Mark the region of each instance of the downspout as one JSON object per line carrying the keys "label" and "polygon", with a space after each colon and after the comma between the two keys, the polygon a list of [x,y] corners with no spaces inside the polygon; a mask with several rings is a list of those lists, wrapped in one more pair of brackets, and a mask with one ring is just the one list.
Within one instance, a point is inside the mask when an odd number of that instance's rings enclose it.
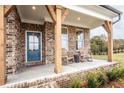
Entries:
{"label": "downspout", "polygon": [[118,19],[114,22],[112,23],[114,24],[118,22],[119,20],[120,22],[121,16],[122,15],[118,14],[119,15]]}
{"label": "downspout", "polygon": [[107,5],[100,5],[100,6],[105,8],[111,11],[116,13],[117,15],[118,13],[118,19],[111,24],[113,24],[118,23],[116,22],[120,21],[121,17],[121,14],[122,12],[115,10],[111,7]]}

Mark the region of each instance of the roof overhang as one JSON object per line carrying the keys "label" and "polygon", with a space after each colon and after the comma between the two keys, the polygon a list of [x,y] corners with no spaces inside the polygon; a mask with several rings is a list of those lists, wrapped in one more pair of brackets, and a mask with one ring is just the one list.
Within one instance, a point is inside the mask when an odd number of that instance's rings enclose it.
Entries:
{"label": "roof overhang", "polygon": [[[101,6],[95,5],[61,5],[65,8],[69,9],[69,13],[65,20],[63,24],[71,25],[76,26],[88,28],[93,29],[91,28],[95,28],[101,25],[102,25],[105,20],[112,21],[113,21],[115,17],[116,19],[118,16],[118,14],[108,9]],[[51,18],[45,6],[44,5],[40,5],[36,6],[36,10],[32,10],[32,6],[30,5],[26,6],[28,5],[20,5],[22,6],[17,6],[18,11],[21,18],[21,21],[24,22],[39,24],[43,24],[45,20],[46,21],[52,22]],[[78,17],[80,17],[80,20],[77,20]]]}
{"label": "roof overhang", "polygon": [[[77,5],[63,5],[63,7],[64,7],[77,12],[88,15],[89,16],[97,18],[103,20],[111,20],[109,21],[113,20],[109,17],[104,15],[97,12],[92,9],[91,11],[90,7],[92,6],[88,6],[90,5],[87,6],[83,5],[85,6]],[[94,7],[93,5],[92,8],[93,7]],[[97,7],[98,7],[98,6],[97,5]]]}

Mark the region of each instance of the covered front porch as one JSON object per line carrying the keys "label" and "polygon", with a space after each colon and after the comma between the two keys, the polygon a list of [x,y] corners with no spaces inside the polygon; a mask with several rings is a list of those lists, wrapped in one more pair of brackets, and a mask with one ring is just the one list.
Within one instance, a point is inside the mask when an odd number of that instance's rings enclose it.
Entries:
{"label": "covered front porch", "polygon": [[[0,6],[0,20],[2,24],[0,24],[1,37],[0,46],[1,51],[0,60],[0,85],[18,82],[21,82],[27,80],[31,80],[34,78],[39,78],[44,77],[42,78],[49,76],[49,75],[58,76],[65,73],[71,73],[80,70],[90,70],[88,69],[114,64],[112,59],[113,53],[112,31],[112,19],[117,16],[119,16],[117,14],[109,10],[105,9],[100,6],[63,6],[53,5],[55,6],[50,5],[33,7],[31,6],[13,6],[9,5],[11,6]],[[84,50],[90,49],[90,30],[99,26],[103,26],[108,35],[108,62],[103,61],[97,62],[89,62],[68,64],[67,66],[63,66],[62,63],[62,46],[61,42],[62,32],[62,26],[65,26],[69,31],[68,30],[69,34],[67,37],[70,39],[67,39],[67,43],[69,43],[67,50],[70,51],[74,52],[77,50],[76,47],[76,43],[77,43],[76,39],[76,34],[77,30],[80,31],[84,32],[84,40],[79,40],[80,44],[78,45],[84,48]],[[6,73],[7,71],[7,63],[13,63],[11,62],[15,62],[13,67],[17,68],[16,67],[21,64],[22,68],[26,67],[27,63],[31,63],[32,64],[36,63],[40,64],[44,63],[47,65],[42,66],[30,67],[26,68],[19,73],[15,75],[11,75],[11,76]],[[35,53],[38,49],[38,62],[27,60],[27,50],[31,51],[29,52],[35,51]],[[27,40],[29,45],[27,45],[26,41],[27,37],[25,36],[26,32],[30,30],[31,31],[35,31],[36,33],[37,29],[41,34],[42,31],[42,36],[39,34],[33,34],[33,41],[31,40]],[[15,10],[11,17],[10,15],[7,21],[8,22],[6,28],[5,27],[4,17],[5,19],[13,10],[14,8]],[[33,44],[34,44],[35,48],[31,50],[29,49],[31,48],[24,48],[26,47]],[[111,14],[105,14],[102,12],[103,10],[110,13]],[[5,31],[6,31],[8,31],[7,35],[11,35],[6,38],[5,33]],[[12,41],[10,38],[12,34],[14,36],[14,37],[14,41],[12,36]],[[5,41],[7,38],[8,39],[7,46]],[[21,14],[20,15],[16,12],[21,12]],[[7,29],[10,27],[15,29]],[[34,57],[35,56],[31,56],[30,58]],[[11,47],[11,42],[13,43]],[[113,63],[108,63],[112,61]],[[7,49],[7,53],[6,51],[5,49]],[[52,62],[49,64],[47,63]],[[57,73],[58,75],[54,74]],[[10,33],[14,33],[14,35],[13,34]],[[30,35],[29,32],[28,35]],[[95,9],[92,8],[94,7]],[[66,43],[65,46],[67,45]]]}
{"label": "covered front porch", "polygon": [[[54,64],[41,65],[39,66],[31,67],[23,69],[20,73],[16,74],[10,75],[8,77],[7,83],[3,86],[0,87],[21,87],[22,84],[23,88],[25,86],[27,86],[23,84],[28,83],[35,82],[39,80],[43,80],[44,81],[48,79],[49,81],[52,77],[52,79],[56,77],[57,78],[57,77],[61,76],[59,77],[63,77],[65,76],[66,78],[66,75],[71,75],[72,73],[72,75],[79,72],[83,73],[86,72],[101,68],[106,68],[106,66],[109,70],[112,67],[116,66],[117,63],[115,62],[108,62],[104,60],[95,60],[94,58],[93,62],[86,62],[80,63],[82,62],[78,63],[75,63],[64,66],[63,67],[63,72],[59,74],[57,74],[52,70],[50,69],[54,69]],[[56,81],[57,79],[55,79],[55,80]]]}

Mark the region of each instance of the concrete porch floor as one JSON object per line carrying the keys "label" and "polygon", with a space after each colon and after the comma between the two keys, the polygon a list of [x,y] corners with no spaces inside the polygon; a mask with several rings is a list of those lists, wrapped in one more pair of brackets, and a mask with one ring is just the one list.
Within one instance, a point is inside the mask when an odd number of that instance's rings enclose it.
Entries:
{"label": "concrete porch floor", "polygon": [[64,66],[63,67],[63,72],[59,74],[55,74],[54,71],[54,64],[50,64],[37,66],[33,67],[29,67],[25,69],[22,69],[24,70],[20,73],[12,75],[9,75],[8,78],[6,85],[18,83],[27,81],[31,81],[37,79],[42,79],[42,78],[54,76],[62,74],[75,72],[81,70],[85,70],[83,71],[88,70],[95,68],[102,67],[102,66],[106,66],[111,65],[116,63],[114,62],[108,62],[104,60],[93,60],[93,62],[87,62],[79,63],[75,63]]}

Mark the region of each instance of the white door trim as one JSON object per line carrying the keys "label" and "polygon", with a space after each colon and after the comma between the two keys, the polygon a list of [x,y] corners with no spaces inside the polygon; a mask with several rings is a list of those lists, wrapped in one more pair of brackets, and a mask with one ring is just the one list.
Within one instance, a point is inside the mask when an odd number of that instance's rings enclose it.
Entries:
{"label": "white door trim", "polygon": [[[26,30],[25,33],[25,58],[26,64],[28,62],[27,59],[27,32],[40,33],[40,45],[41,43],[40,48],[40,52],[41,50],[40,57],[41,55],[40,60],[41,62],[42,60],[42,32],[40,31],[34,31]],[[35,61],[34,60],[34,62],[35,62]]]}

